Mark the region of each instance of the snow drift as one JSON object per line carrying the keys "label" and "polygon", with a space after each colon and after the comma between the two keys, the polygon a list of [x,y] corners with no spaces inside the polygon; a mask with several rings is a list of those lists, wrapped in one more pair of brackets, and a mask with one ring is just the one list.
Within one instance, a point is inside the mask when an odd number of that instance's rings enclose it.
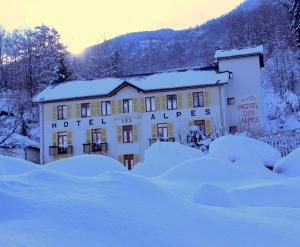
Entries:
{"label": "snow drift", "polygon": [[133,173],[149,177],[152,177],[160,175],[183,161],[195,158],[201,157],[204,155],[201,151],[182,145],[178,143],[161,142],[157,142],[150,146],[146,151],[144,156],[144,161],[138,164],[133,171]]}
{"label": "snow drift", "polygon": [[300,176],[300,147],[292,152],[287,156],[283,158],[277,162],[274,168],[274,172],[285,175],[286,176]]}

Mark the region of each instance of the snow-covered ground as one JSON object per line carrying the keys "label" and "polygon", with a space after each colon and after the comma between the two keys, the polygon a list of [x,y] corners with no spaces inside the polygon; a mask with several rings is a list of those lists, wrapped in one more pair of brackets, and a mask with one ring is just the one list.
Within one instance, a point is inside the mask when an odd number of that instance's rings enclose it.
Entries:
{"label": "snow-covered ground", "polygon": [[[104,156],[84,155],[54,162],[44,166],[39,166],[14,158],[0,156],[0,246],[107,246],[118,247],[153,246],[168,247],[203,246],[207,247],[224,246],[273,246],[300,246],[300,200],[298,196],[300,192],[299,149],[282,160],[277,151],[266,144],[244,137],[225,136],[218,139],[212,143],[210,153],[204,156],[200,151],[173,143],[156,143],[147,150],[145,161],[138,164],[133,171],[129,172],[118,162]],[[271,164],[278,173],[272,172],[264,166]]]}

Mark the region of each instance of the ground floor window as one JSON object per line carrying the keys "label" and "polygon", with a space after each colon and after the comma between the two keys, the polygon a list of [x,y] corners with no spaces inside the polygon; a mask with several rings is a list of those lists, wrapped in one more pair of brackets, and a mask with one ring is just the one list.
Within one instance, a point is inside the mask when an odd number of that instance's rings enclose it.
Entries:
{"label": "ground floor window", "polygon": [[235,134],[237,131],[237,126],[230,126],[229,129],[230,134]]}
{"label": "ground floor window", "polygon": [[205,120],[195,120],[194,123],[194,125],[198,127],[199,131],[201,131],[204,135],[205,133]]}
{"label": "ground floor window", "polygon": [[67,147],[67,132],[58,132],[58,146],[61,147]]}
{"label": "ground floor window", "polygon": [[99,128],[97,129],[92,129],[92,143],[95,144],[100,144],[101,142],[101,129]]}
{"label": "ground floor window", "polygon": [[159,123],[161,124],[157,124],[157,137],[166,138],[168,137],[168,124],[166,123]]}
{"label": "ground floor window", "polygon": [[127,170],[131,170],[134,164],[134,155],[132,154],[125,154],[123,157],[124,162],[124,166],[125,166],[129,169]]}

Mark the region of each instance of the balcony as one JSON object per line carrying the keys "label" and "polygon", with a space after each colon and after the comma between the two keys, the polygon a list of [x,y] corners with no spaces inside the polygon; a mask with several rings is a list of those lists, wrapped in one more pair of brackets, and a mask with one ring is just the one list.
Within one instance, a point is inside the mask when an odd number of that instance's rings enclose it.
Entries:
{"label": "balcony", "polygon": [[94,143],[86,143],[88,144],[83,144],[83,152],[86,153],[103,153],[101,154],[107,153],[108,149],[108,144],[106,143],[98,143],[100,144]]}
{"label": "balcony", "polygon": [[61,147],[57,146],[49,146],[49,154],[50,156],[63,155],[71,155],[73,152],[73,147],[72,145],[68,145],[68,146]]}
{"label": "balcony", "polygon": [[175,142],[175,137],[153,137],[155,138],[150,138],[149,141],[150,146],[154,143],[158,142],[156,141],[165,142]]}

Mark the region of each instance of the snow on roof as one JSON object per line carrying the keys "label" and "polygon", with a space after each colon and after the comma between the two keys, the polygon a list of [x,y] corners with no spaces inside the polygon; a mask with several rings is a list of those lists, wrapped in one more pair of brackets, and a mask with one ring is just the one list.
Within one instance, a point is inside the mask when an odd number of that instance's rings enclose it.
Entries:
{"label": "snow on roof", "polygon": [[215,56],[216,59],[225,58],[227,58],[239,56],[244,56],[258,54],[263,54],[263,45],[251,48],[241,49],[224,50],[220,50],[216,51]]}
{"label": "snow on roof", "polygon": [[229,79],[229,72],[219,73],[216,71],[203,71],[194,69],[196,70],[177,71],[157,73],[145,76],[146,75],[133,76],[118,78],[107,78],[88,81],[72,81],[56,85],[57,86],[50,86],[43,91],[34,98],[34,102],[39,102],[64,99],[77,98],[93,96],[107,95],[125,82],[127,82],[144,91],[185,87],[208,85],[221,84],[227,83]]}

